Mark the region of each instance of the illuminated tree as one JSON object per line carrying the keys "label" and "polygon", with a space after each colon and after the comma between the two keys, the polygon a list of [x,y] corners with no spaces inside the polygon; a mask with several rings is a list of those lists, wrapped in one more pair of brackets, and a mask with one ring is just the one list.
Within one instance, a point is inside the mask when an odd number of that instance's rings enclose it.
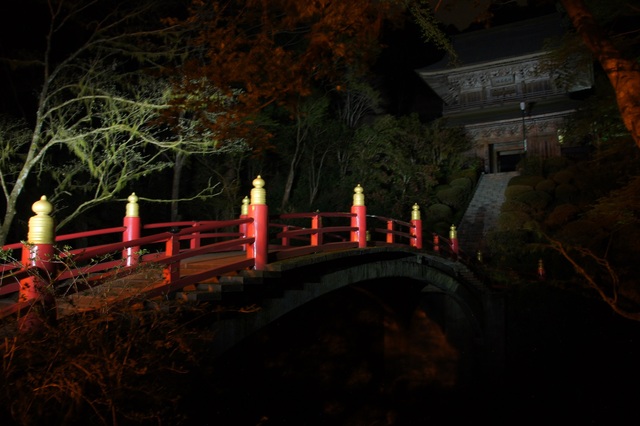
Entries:
{"label": "illuminated tree", "polygon": [[59,228],[87,209],[114,198],[131,183],[145,176],[172,166],[171,153],[211,153],[220,151],[217,137],[195,121],[215,118],[195,117],[176,134],[160,118],[173,98],[172,89],[163,78],[157,78],[158,65],[167,63],[182,52],[173,41],[180,40],[174,28],[165,27],[156,16],[153,2],[137,4],[129,9],[122,4],[105,10],[100,2],[77,3],[52,0],[49,4],[49,26],[43,36],[45,50],[35,53],[15,52],[16,57],[3,59],[18,72],[39,76],[39,83],[27,82],[39,89],[32,110],[23,120],[5,120],[0,129],[0,140],[5,148],[0,159],[2,189],[5,201],[5,211],[0,230],[0,242],[4,243],[16,214],[16,206],[29,177],[36,171],[39,178],[50,178],[55,186],[49,198],[59,206],[82,199],[59,223]]}
{"label": "illuminated tree", "polygon": [[[190,79],[203,77],[212,85],[224,91],[243,89],[234,108],[222,110],[217,105],[209,105],[208,110],[222,112],[217,124],[226,128],[229,122],[255,124],[254,115],[269,105],[283,107],[294,113],[301,101],[316,89],[327,91],[343,88],[348,80],[361,78],[381,50],[380,34],[386,24],[393,25],[410,15],[420,22],[425,34],[439,35],[441,44],[447,44],[434,19],[430,19],[429,5],[422,1],[392,0],[357,0],[346,2],[275,0],[267,2],[263,0],[198,0],[193,2],[189,17],[185,21],[175,20],[169,22],[179,24],[195,34],[193,41],[194,53],[181,70]],[[261,141],[269,138],[269,131],[263,129]],[[237,133],[243,128],[235,125],[232,130]],[[252,139],[258,143],[257,134],[252,134]]]}

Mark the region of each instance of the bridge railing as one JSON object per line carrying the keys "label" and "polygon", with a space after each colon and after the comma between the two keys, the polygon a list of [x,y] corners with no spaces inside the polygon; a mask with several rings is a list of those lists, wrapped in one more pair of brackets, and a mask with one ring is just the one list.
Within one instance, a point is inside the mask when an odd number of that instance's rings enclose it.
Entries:
{"label": "bridge railing", "polygon": [[[273,254],[273,258],[278,260],[313,253],[352,248],[357,247],[358,243],[351,240],[351,234],[359,229],[349,223],[357,216],[353,213],[319,212],[311,212],[307,213],[288,213],[270,217],[269,223],[270,233],[269,251]],[[338,225],[335,220],[346,223]],[[333,222],[327,227],[328,220]]]}
{"label": "bridge railing", "polygon": [[374,220],[373,227],[369,227],[369,233],[368,240],[370,244],[377,245],[388,245],[407,246],[416,247],[416,237],[415,224],[400,220],[376,215],[367,215],[367,218]]}
{"label": "bridge railing", "polygon": [[[19,300],[31,303],[39,298],[43,286],[60,286],[62,282],[82,282],[84,286],[97,285],[114,276],[131,273],[142,264],[157,264],[163,268],[165,286],[156,290],[165,293],[226,271],[250,268],[263,270],[269,262],[306,254],[384,244],[401,245],[423,250],[422,222],[418,205],[413,206],[410,222],[366,213],[363,190],[359,184],[354,190],[351,212],[325,212],[291,213],[269,216],[263,180],[258,176],[251,191],[251,199],[244,197],[240,218],[224,221],[194,221],[166,222],[142,225],[138,211],[138,198],[135,193],[130,196],[122,226],[58,236],[53,235],[53,219],[47,215],[52,209],[45,196],[32,207],[36,215],[30,219],[27,242],[7,245],[2,248],[20,251],[19,260],[0,263],[0,297],[19,293]],[[220,269],[205,271],[196,276],[183,277],[180,270],[180,262],[191,257],[224,251],[245,251],[244,259]],[[441,254],[457,256],[457,236],[448,240],[442,239],[432,248]],[[91,245],[92,238],[100,239],[100,243]],[[110,239],[120,241],[106,242]]]}

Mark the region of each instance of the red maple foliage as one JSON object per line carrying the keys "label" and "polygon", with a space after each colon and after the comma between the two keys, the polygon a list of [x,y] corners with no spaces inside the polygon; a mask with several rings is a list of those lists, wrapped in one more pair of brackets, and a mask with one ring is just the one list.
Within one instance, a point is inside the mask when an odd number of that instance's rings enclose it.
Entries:
{"label": "red maple foliage", "polygon": [[[184,104],[192,103],[190,109],[217,114],[214,125],[216,133],[265,141],[270,136],[264,131],[256,131],[253,120],[258,112],[273,104],[292,110],[301,98],[309,96],[316,87],[328,87],[340,90],[344,83],[346,75],[362,73],[380,51],[380,35],[384,20],[395,21],[401,19],[403,8],[401,0],[300,1],[296,0],[194,0],[187,19],[171,21],[192,31],[192,54],[181,67],[181,89],[185,95],[175,101]],[[195,103],[190,93],[201,92],[203,81],[234,101],[232,102],[207,101],[200,98]]]}

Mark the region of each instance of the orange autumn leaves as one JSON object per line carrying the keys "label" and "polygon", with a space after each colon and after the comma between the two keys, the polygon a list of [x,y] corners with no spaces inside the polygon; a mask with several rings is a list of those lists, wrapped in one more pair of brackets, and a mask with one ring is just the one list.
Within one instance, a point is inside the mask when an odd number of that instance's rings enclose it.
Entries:
{"label": "orange autumn leaves", "polygon": [[[217,114],[216,127],[221,131],[247,132],[246,120],[251,120],[268,105],[277,105],[292,110],[300,99],[310,95],[315,88],[343,86],[347,74],[363,72],[380,51],[379,35],[384,21],[399,19],[402,11],[401,0],[304,1],[290,0],[196,0],[192,5],[188,19],[171,22],[186,26],[195,36],[191,40],[193,53],[181,68],[183,89],[189,90],[189,81],[201,83],[203,79],[226,95],[233,98],[233,102],[199,102],[198,108],[204,107]],[[186,102],[186,94],[180,102]]]}

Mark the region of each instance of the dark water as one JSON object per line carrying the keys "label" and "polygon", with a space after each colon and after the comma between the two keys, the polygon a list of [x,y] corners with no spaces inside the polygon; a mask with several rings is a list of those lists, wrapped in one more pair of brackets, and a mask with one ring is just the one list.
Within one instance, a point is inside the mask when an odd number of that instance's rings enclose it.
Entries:
{"label": "dark water", "polygon": [[537,425],[541,424],[602,425],[632,424],[623,419],[636,412],[636,405],[640,402],[639,325],[612,314],[601,302],[580,298],[541,287],[527,289],[509,297],[507,365],[502,386],[495,388],[463,367],[474,354],[462,354],[448,340],[440,325],[400,294],[373,287],[348,287],[288,315],[215,363],[213,375],[192,383],[199,390],[192,402],[193,424],[212,425],[424,425],[464,424],[470,422],[497,425]]}

